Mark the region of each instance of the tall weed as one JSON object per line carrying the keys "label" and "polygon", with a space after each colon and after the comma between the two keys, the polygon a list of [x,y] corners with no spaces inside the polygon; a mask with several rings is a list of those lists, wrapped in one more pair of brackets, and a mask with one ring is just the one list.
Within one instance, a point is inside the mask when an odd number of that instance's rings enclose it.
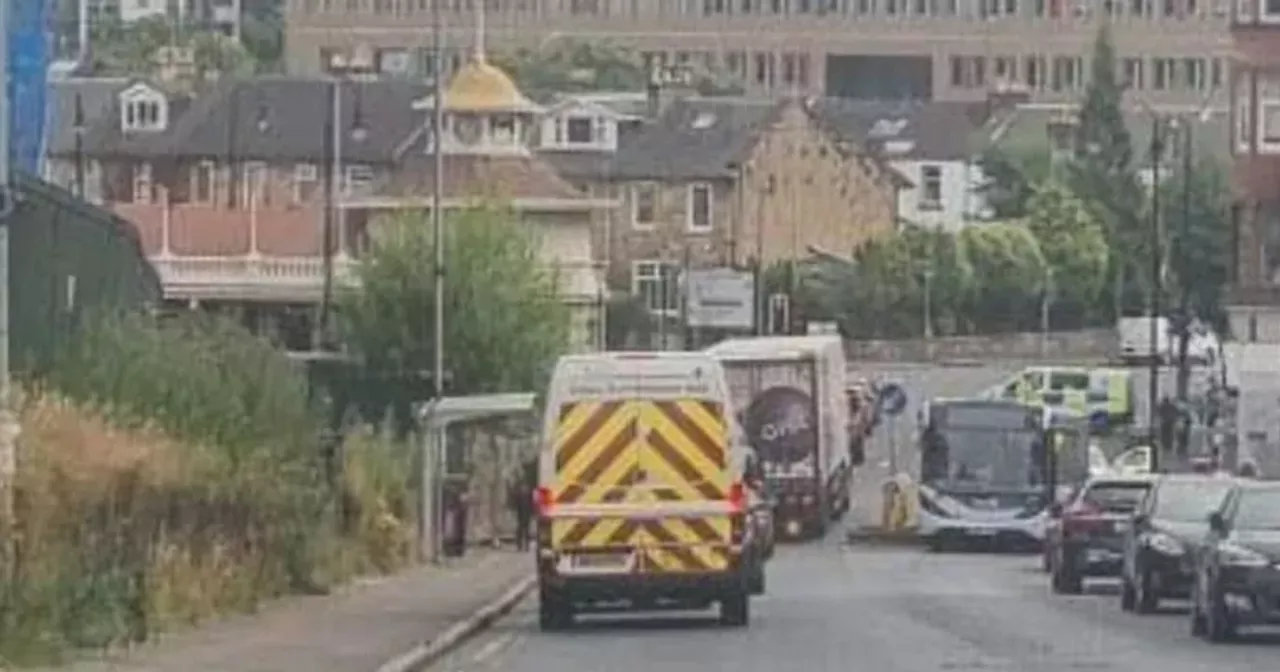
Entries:
{"label": "tall weed", "polygon": [[320,590],[357,572],[392,571],[409,563],[413,524],[406,450],[368,431],[348,443],[338,493],[328,483],[318,454],[316,417],[308,406],[303,376],[276,349],[226,320],[184,317],[159,324],[143,316],[103,318],[65,349],[49,377],[23,400],[16,531],[10,545],[12,562],[0,570],[0,663],[47,662],[68,648],[109,647],[145,640],[157,630],[259,605],[262,600],[292,592]]}

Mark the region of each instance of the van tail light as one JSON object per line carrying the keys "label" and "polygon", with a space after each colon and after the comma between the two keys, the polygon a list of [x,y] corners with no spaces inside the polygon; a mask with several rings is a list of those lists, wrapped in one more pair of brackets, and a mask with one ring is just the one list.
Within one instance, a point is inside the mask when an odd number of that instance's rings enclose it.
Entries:
{"label": "van tail light", "polygon": [[737,481],[732,484],[729,491],[728,502],[733,513],[738,514],[743,513],[746,508],[746,490],[743,482]]}
{"label": "van tail light", "polygon": [[554,504],[554,497],[550,489],[546,487],[537,487],[533,493],[535,511],[540,515],[546,515],[550,510]]}

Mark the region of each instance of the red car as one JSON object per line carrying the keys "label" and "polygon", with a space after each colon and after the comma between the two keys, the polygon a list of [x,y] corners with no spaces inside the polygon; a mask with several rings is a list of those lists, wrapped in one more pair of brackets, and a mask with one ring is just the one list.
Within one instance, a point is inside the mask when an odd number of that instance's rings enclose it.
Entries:
{"label": "red car", "polygon": [[1078,594],[1082,592],[1085,578],[1119,576],[1123,561],[1123,541],[1132,517],[1153,483],[1152,476],[1114,476],[1094,478],[1084,485],[1068,505],[1054,504],[1050,511],[1051,519],[1045,539],[1045,552],[1053,590],[1057,593]]}

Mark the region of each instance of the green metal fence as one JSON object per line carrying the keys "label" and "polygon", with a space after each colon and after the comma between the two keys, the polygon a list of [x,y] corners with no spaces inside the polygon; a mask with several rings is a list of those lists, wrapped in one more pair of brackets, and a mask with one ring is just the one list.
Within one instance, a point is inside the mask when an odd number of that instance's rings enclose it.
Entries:
{"label": "green metal fence", "polygon": [[121,309],[139,309],[158,304],[163,296],[160,280],[143,251],[138,234],[130,223],[107,211],[84,202],[69,192],[25,174],[14,175],[17,206],[9,218],[10,234],[11,363],[16,375],[38,375],[50,365],[60,345],[66,342],[88,314]]}

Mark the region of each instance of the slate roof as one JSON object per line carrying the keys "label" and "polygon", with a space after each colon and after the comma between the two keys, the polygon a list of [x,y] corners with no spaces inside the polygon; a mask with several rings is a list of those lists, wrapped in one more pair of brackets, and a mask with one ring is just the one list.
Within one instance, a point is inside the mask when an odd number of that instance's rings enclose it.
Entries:
{"label": "slate roof", "polygon": [[569,180],[605,180],[610,178],[616,158],[611,152],[603,151],[579,150],[538,150],[537,156],[555,169],[557,173]]}
{"label": "slate roof", "polygon": [[87,128],[110,116],[115,107],[116,96],[131,83],[127,78],[68,78],[49,82],[46,114],[46,151],[52,155],[70,154],[74,152],[75,142],[75,111],[77,94],[79,96],[83,122]]}
{"label": "slate roof", "polygon": [[620,138],[619,147],[610,175],[619,180],[682,180],[730,177],[733,165],[746,159],[761,132],[776,120],[785,103],[781,101],[740,98],[689,98],[673,101],[659,118]]}
{"label": "slate roof", "polygon": [[[860,101],[831,98],[815,99],[812,108],[815,116],[843,141],[858,143],[883,158],[943,161],[963,161],[974,154],[972,138],[984,122],[983,106],[969,103],[942,101]],[[895,143],[901,151],[893,151],[886,143]]]}
{"label": "slate roof", "polygon": [[[452,199],[493,198],[508,200],[531,199],[551,199],[580,200],[585,196],[566,182],[552,167],[532,156],[508,155],[445,155],[444,159],[443,197]],[[375,198],[420,197],[430,194],[434,183],[434,158],[424,152],[412,152],[406,154],[386,183],[378,186]]]}
{"label": "slate roof", "polygon": [[[328,80],[279,77],[266,77],[249,80],[220,83],[194,97],[170,95],[170,127],[157,133],[122,133],[119,128],[117,99],[111,95],[110,107],[95,115],[86,131],[85,151],[91,155],[149,157],[153,156],[218,157],[233,154],[240,160],[289,161],[316,160],[324,154],[326,112],[331,106],[331,89]],[[344,159],[369,163],[392,162],[399,147],[422,122],[421,114],[410,109],[413,101],[426,93],[427,86],[416,82],[381,80],[341,83],[340,90],[341,125],[348,131],[340,148]],[[362,141],[350,135],[355,109],[361,110],[366,132]],[[55,138],[70,133],[70,116],[58,115]],[[70,149],[60,144],[50,147],[54,153],[66,153]],[[266,130],[259,129],[259,120],[266,120]]]}

